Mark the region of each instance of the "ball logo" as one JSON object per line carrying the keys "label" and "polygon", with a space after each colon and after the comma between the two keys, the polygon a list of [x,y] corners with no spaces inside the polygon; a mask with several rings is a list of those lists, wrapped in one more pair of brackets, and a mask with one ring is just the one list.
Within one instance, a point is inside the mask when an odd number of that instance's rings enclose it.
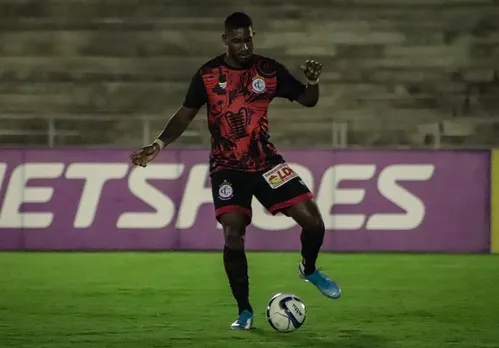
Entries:
{"label": "ball logo", "polygon": [[231,185],[226,181],[224,181],[220,187],[218,192],[219,194],[219,198],[223,200],[227,200],[231,198],[233,195],[233,189]]}
{"label": "ball logo", "polygon": [[302,315],[303,317],[303,314],[295,303],[292,303],[292,307],[296,314],[301,317]]}
{"label": "ball logo", "polygon": [[252,84],[252,88],[255,93],[261,93],[265,91],[266,85],[264,80],[260,77],[257,77],[253,79]]}

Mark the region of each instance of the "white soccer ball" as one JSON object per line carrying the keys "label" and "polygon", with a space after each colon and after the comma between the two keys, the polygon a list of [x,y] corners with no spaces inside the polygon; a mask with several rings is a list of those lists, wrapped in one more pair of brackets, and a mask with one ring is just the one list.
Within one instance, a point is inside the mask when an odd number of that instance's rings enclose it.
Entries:
{"label": "white soccer ball", "polygon": [[270,326],[276,330],[276,331],[285,333],[294,331],[301,327],[305,321],[306,317],[306,309],[304,304],[300,298],[294,294],[282,293],[278,293],[271,298],[267,306],[266,316]]}

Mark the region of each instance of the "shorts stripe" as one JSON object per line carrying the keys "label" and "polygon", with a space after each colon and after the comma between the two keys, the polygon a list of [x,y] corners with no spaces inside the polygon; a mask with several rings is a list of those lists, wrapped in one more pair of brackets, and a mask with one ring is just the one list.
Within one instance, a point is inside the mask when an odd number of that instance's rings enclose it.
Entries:
{"label": "shorts stripe", "polygon": [[239,212],[245,214],[250,218],[252,217],[252,213],[250,209],[237,205],[228,205],[230,206],[226,206],[216,209],[215,213],[217,218],[221,215],[227,213],[235,212]]}
{"label": "shorts stripe", "polygon": [[275,215],[281,210],[295,205],[299,203],[307,200],[312,198],[313,196],[312,192],[308,192],[301,195],[295,197],[289,200],[279,203],[275,204],[268,208],[268,210],[271,214]]}

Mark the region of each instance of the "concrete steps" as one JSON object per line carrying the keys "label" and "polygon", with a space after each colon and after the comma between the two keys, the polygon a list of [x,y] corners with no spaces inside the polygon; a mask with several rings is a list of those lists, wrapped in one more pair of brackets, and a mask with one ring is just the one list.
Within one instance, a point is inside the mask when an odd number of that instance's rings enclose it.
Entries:
{"label": "concrete steps", "polygon": [[[294,139],[306,144],[326,145],[332,140],[331,121],[348,122],[351,141],[356,144],[421,144],[417,126],[458,116],[469,117],[497,115],[499,95],[496,84],[499,79],[499,8],[494,0],[311,0],[290,0],[276,5],[263,0],[226,2],[222,0],[180,2],[172,0],[45,0],[0,0],[0,113],[63,114],[80,120],[83,114],[96,115],[120,114],[128,120],[99,128],[97,120],[67,121],[74,129],[64,129],[67,135],[60,138],[61,142],[90,144],[101,139],[118,144],[136,141],[143,135],[135,123],[142,114],[169,116],[183,100],[190,78],[201,64],[224,50],[220,37],[223,18],[232,11],[243,10],[253,16],[257,32],[256,41],[257,52],[279,60],[301,79],[299,65],[306,59],[318,59],[325,65],[321,83],[321,100],[316,108],[306,109],[282,100],[276,100],[270,109],[271,128],[280,142],[287,143]],[[187,136],[178,141],[188,144],[207,143],[204,109]],[[34,132],[42,131],[46,126],[33,122]],[[163,124],[153,124],[150,133],[157,133]],[[33,133],[33,141],[41,141],[42,136]],[[89,134],[97,129],[99,133],[95,137]],[[489,131],[477,126],[476,132]],[[31,129],[30,122],[20,128]]]}

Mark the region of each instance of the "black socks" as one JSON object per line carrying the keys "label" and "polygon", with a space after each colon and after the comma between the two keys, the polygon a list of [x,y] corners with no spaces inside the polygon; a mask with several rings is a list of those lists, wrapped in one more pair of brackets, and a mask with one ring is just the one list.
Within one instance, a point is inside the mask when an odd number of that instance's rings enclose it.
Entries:
{"label": "black socks", "polygon": [[316,262],[321,247],[324,239],[324,232],[318,234],[317,231],[311,232],[303,230],[300,237],[302,245],[301,251],[302,259],[304,266],[304,271],[305,275],[311,274],[315,271],[316,267]]}
{"label": "black socks", "polygon": [[242,311],[247,310],[253,314],[253,309],[249,302],[249,289],[248,266],[244,249],[231,249],[224,245],[223,258],[225,269],[233,295],[238,305],[239,315]]}

